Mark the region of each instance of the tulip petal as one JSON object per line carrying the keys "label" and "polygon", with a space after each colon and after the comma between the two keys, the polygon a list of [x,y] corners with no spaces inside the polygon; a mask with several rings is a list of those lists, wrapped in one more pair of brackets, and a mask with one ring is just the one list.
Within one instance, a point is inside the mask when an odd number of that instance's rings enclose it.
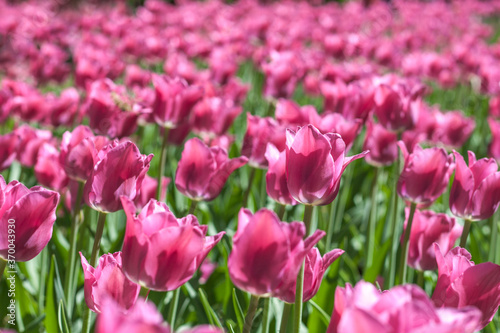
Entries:
{"label": "tulip petal", "polygon": [[477,190],[474,194],[471,204],[472,208],[472,215],[474,219],[479,220],[486,219],[493,215],[497,209],[500,202],[500,171],[490,175],[483,180],[479,185]]}

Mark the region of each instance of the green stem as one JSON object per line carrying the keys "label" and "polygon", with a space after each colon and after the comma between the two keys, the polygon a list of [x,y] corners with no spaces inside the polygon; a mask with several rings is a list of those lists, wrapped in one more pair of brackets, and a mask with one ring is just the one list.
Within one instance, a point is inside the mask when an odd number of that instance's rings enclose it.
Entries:
{"label": "green stem", "polygon": [[143,301],[147,301],[150,290],[151,289],[149,289],[145,287],[141,286],[140,293],[139,292],[139,297],[143,298],[145,300]]}
{"label": "green stem", "polygon": [[460,243],[460,247],[465,248],[467,240],[470,230],[472,222],[471,220],[465,219],[464,221],[464,225],[463,230],[461,236]]}
{"label": "green stem", "polygon": [[198,202],[197,200],[191,200],[190,209],[189,207],[188,216],[189,214],[193,214],[195,213]]}
{"label": "green stem", "polygon": [[329,216],[327,222],[326,238],[325,243],[325,251],[326,251],[330,250],[334,231],[337,232],[340,230],[340,223],[337,223],[337,219],[336,221],[335,216],[337,209],[339,200],[334,200],[330,205],[330,209]]}
{"label": "green stem", "polygon": [[284,332],[286,333],[290,315],[292,311],[293,304],[289,303],[285,303],[284,306],[281,321],[280,328],[279,332]]}
{"label": "green stem", "polygon": [[[100,244],[103,233],[106,217],[107,214],[99,211],[98,216],[98,222],[95,235],[94,240],[91,257],[89,264],[95,268],[99,252]],[[88,333],[90,329],[91,323],[91,311],[87,306],[84,313],[83,323],[83,327],[82,332],[84,333]]]}
{"label": "green stem", "polygon": [[247,207],[249,195],[251,190],[253,181],[255,176],[256,170],[257,169],[252,167],[249,176],[248,183],[246,191],[245,190],[244,195],[242,201],[242,207],[245,208]]}
{"label": "green stem", "polygon": [[309,205],[305,205],[303,221],[305,225],[306,229],[306,237],[309,235],[310,231],[311,223],[311,219],[313,211],[314,206]]}
{"label": "green stem", "polygon": [[70,248],[69,251],[69,265],[68,269],[65,274],[65,281],[64,288],[67,306],[67,314],[71,319],[74,302],[75,294],[75,285],[76,258],[76,247],[79,226],[81,221],[80,214],[81,203],[83,196],[84,186],[84,182],[79,182],[78,192],[73,213],[71,224]]}
{"label": "green stem", "polygon": [[395,164],[395,173],[394,171],[395,179],[393,189],[393,195],[390,201],[393,203],[392,210],[390,226],[391,240],[391,251],[389,261],[389,270],[387,290],[391,288],[395,285],[396,267],[397,256],[398,234],[398,225],[397,223],[399,207],[399,198],[397,192],[397,186],[399,173],[400,163],[399,157]]}
{"label": "green stem", "polygon": [[259,300],[259,296],[251,295],[250,303],[247,312],[245,319],[243,330],[243,333],[250,333],[252,326],[254,317],[257,310]]}
{"label": "green stem", "polygon": [[285,205],[279,204],[278,205],[278,210],[277,214],[280,221],[283,221],[284,215],[285,215],[286,207]]}
{"label": "green stem", "polygon": [[424,271],[419,271],[421,270],[417,271],[417,282],[418,286],[419,286],[424,290],[425,290],[425,286]]}
{"label": "green stem", "polygon": [[372,186],[371,203],[371,207],[370,214],[368,222],[367,234],[366,238],[368,242],[367,246],[367,250],[366,269],[372,266],[375,247],[375,230],[376,226],[377,206],[376,200],[378,188],[377,189],[378,177],[378,168],[375,168],[373,182]]}
{"label": "green stem", "polygon": [[270,298],[266,298],[264,301],[264,306],[262,324],[262,333],[268,333],[269,331],[269,312],[270,302]]}
{"label": "green stem", "polygon": [[491,218],[491,231],[490,246],[488,258],[488,261],[491,262],[495,263],[496,257],[495,259],[496,251],[496,246],[498,242],[498,225],[497,218],[498,216],[496,212]]}
{"label": "green stem", "polygon": [[400,270],[399,283],[402,284],[406,283],[407,267],[407,263],[409,248],[409,240],[411,232],[414,215],[417,207],[416,203],[411,203],[410,210],[410,214],[408,220],[407,225],[404,231],[404,235],[403,244],[400,263]]}
{"label": "green stem", "polygon": [[159,171],[157,177],[157,200],[159,201],[161,200],[162,184],[162,178],[165,171],[165,166],[167,157],[168,139],[169,134],[170,130],[169,128],[164,128],[163,131],[163,136],[161,149],[160,156],[160,162]]}
{"label": "green stem", "polygon": [[175,332],[175,323],[178,305],[179,298],[180,292],[180,288],[178,288],[173,291],[173,296],[170,304],[169,309],[167,320],[173,332],[174,330]]}
{"label": "green stem", "polygon": [[3,276],[5,269],[7,265],[7,261],[2,258],[0,258],[0,281]]}
{"label": "green stem", "polygon": [[45,286],[46,278],[48,263],[48,249],[43,249],[41,255],[40,281],[38,299],[39,314],[41,315],[45,313],[44,309],[45,301]]}

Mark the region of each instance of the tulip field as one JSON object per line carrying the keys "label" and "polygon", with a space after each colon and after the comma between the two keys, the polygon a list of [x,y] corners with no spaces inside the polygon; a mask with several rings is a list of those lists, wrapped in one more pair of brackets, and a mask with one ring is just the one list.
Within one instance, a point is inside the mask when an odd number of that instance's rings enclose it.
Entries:
{"label": "tulip field", "polygon": [[500,332],[500,170],[500,0],[402,1],[220,1],[147,1],[0,0],[0,332],[193,333],[426,333]]}

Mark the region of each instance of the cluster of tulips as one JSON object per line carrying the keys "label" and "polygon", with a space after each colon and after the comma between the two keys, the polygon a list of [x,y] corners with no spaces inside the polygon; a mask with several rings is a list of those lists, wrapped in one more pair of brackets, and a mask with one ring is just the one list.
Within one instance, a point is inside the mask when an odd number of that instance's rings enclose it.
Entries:
{"label": "cluster of tulips", "polygon": [[[280,2],[266,4],[245,0],[228,5],[218,1],[170,3],[152,0],[133,10],[122,2],[100,5],[59,0],[12,3],[0,1],[0,273],[16,272],[16,325],[2,307],[0,311],[0,326],[15,332],[178,332],[191,333],[244,332],[412,333],[421,332],[465,333],[499,329],[500,321],[494,319],[500,304],[500,230],[496,213],[500,199],[500,44],[491,39],[496,31],[481,20],[500,15],[500,2],[466,0],[458,2],[375,2],[368,8],[357,2],[320,4]],[[487,100],[487,112],[447,110],[427,102],[433,89],[444,95],[455,90]],[[0,282],[1,299],[7,299],[7,283],[4,277]],[[349,265],[349,275],[340,266]]]}

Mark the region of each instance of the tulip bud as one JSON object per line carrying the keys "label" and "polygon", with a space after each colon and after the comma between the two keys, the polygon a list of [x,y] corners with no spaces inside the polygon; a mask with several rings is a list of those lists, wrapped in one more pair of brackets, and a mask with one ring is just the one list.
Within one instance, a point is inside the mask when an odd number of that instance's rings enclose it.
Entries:
{"label": "tulip bud", "polygon": [[381,125],[370,120],[367,124],[367,128],[365,136],[365,140],[362,148],[369,151],[365,158],[368,163],[378,167],[386,165],[391,165],[398,157],[397,137],[396,133],[387,130]]}

